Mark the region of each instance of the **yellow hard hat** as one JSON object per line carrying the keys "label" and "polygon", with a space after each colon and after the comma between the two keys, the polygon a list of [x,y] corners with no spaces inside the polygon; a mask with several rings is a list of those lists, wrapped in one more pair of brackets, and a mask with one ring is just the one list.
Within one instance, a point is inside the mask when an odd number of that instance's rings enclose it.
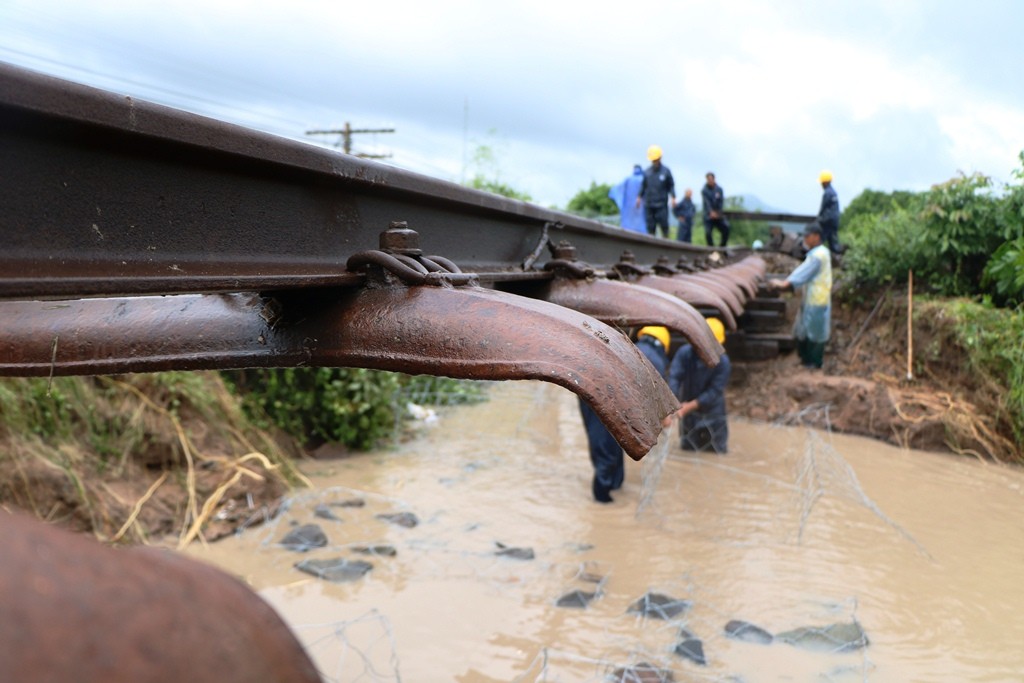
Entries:
{"label": "yellow hard hat", "polygon": [[647,156],[648,160],[652,162],[656,160],[661,159],[662,155],[662,149],[657,145],[651,145],[647,151]]}
{"label": "yellow hard hat", "polygon": [[705,320],[719,344],[723,344],[725,340],[725,329],[723,323],[717,318],[712,317]]}
{"label": "yellow hard hat", "polygon": [[671,337],[669,331],[664,326],[644,326],[637,333],[638,339],[643,336],[650,336],[660,341],[664,347],[666,352],[669,350]]}
{"label": "yellow hard hat", "polygon": [[819,183],[831,182],[833,178],[832,172],[828,170],[822,170],[819,176]]}

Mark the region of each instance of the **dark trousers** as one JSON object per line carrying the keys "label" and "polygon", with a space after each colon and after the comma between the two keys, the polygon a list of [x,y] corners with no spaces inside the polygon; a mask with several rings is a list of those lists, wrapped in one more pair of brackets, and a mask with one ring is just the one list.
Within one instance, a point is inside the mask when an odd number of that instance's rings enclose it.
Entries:
{"label": "dark trousers", "polygon": [[838,237],[838,227],[821,225],[822,235],[822,243],[828,247],[832,254],[839,254],[843,252]]}
{"label": "dark trousers", "polygon": [[645,211],[646,227],[648,235],[656,235],[656,228],[660,226],[661,230],[660,236],[667,238],[669,230],[669,214],[667,205],[655,206],[645,205]]}
{"label": "dark trousers", "polygon": [[705,228],[705,237],[708,246],[714,246],[714,237],[713,233],[714,229],[718,229],[721,236],[721,241],[719,246],[725,247],[727,245],[731,227],[726,218],[718,218],[716,219],[706,219],[704,224]]}
{"label": "dark trousers", "polygon": [[823,364],[823,358],[825,346],[825,342],[813,342],[807,339],[797,339],[797,351],[803,365],[810,367],[821,368]]}
{"label": "dark trousers", "polygon": [[602,502],[611,501],[610,491],[620,488],[624,482],[625,469],[622,449],[594,412],[587,404],[580,399],[579,403],[588,441],[591,461],[593,465],[594,473],[592,488],[595,499]]}
{"label": "dark trousers", "polygon": [[692,242],[692,234],[693,218],[688,219],[679,220],[679,230],[677,236],[678,241],[689,243]]}

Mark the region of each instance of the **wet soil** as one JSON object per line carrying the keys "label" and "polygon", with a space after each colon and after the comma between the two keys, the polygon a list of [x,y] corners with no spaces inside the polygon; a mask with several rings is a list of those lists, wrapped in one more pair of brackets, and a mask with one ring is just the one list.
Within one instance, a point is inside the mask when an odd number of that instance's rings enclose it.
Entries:
{"label": "wet soil", "polygon": [[[1015,447],[1000,435],[1001,427],[991,417],[996,410],[990,393],[972,385],[956,349],[942,348],[937,357],[925,358],[920,350],[941,346],[940,332],[927,321],[914,320],[913,347],[918,354],[908,369],[907,293],[893,287],[862,303],[837,297],[833,302],[833,327],[822,370],[803,369],[794,350],[769,360],[733,363],[734,370],[727,397],[730,414],[772,423],[797,424],[878,439],[895,445],[930,451],[954,452],[998,460],[1015,460]],[[799,262],[785,255],[766,255],[770,272],[787,273]],[[790,297],[790,317],[795,316],[797,302]]]}

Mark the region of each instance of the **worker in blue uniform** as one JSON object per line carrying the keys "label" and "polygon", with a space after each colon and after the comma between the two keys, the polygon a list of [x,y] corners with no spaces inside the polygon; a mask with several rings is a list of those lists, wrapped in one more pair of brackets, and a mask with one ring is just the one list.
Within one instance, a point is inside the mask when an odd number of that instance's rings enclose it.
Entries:
{"label": "worker in blue uniform", "polygon": [[[619,489],[624,482],[625,472],[623,450],[590,406],[581,400],[579,404],[587,436],[591,460],[594,470],[592,485],[592,491],[595,501],[602,503],[612,503],[611,491]],[[665,327],[647,326],[641,328],[637,333],[636,347],[651,363],[659,374],[664,378],[668,361],[668,353],[670,341],[670,333]]]}
{"label": "worker in blue uniform", "polygon": [[817,222],[821,229],[823,242],[832,254],[841,254],[844,250],[840,244],[838,235],[840,224],[840,210],[838,196],[832,185],[833,175],[831,171],[825,170],[819,174],[819,179],[823,192]]}
{"label": "worker in blue uniform", "polygon": [[[680,429],[681,437],[681,446],[684,450],[710,451],[725,455],[728,449],[728,428],[725,397],[725,389],[731,373],[731,364],[727,354],[722,354],[718,364],[713,368],[707,366],[697,355],[690,344],[680,348],[673,358],[669,370],[669,385],[675,395],[682,402],[677,416],[682,418]],[[725,342],[725,331],[722,322],[716,318],[708,318],[707,323],[720,344]]]}
{"label": "worker in blue uniform", "polygon": [[669,237],[669,208],[675,208],[676,200],[674,180],[670,169],[662,163],[662,149],[656,145],[652,145],[648,148],[647,155],[652,164],[644,171],[644,175],[636,203],[637,207],[643,206],[647,233],[654,236]]}

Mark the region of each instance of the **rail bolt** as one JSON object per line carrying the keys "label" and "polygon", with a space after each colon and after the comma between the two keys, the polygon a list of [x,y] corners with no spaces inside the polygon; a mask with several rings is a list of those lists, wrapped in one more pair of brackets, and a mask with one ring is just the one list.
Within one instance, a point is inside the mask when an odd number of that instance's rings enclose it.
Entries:
{"label": "rail bolt", "polygon": [[407,221],[392,221],[386,231],[379,234],[379,246],[381,250],[396,254],[402,254],[410,256],[422,256],[422,251],[419,247],[417,232],[409,228]]}
{"label": "rail bolt", "polygon": [[557,259],[561,259],[569,261],[575,261],[577,257],[577,250],[571,243],[563,239],[553,250],[553,258]]}

